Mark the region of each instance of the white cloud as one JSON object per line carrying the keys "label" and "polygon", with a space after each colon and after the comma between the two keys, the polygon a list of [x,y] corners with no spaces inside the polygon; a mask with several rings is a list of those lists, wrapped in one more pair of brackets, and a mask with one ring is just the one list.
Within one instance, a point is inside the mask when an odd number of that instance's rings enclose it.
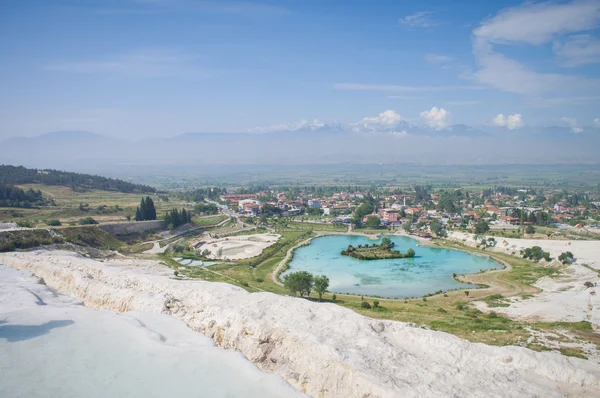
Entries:
{"label": "white cloud", "polygon": [[593,121],[593,123],[596,127],[600,128],[600,118],[595,118]]}
{"label": "white cloud", "polygon": [[600,63],[600,40],[588,34],[581,34],[579,35],[573,35],[569,37],[563,42],[555,42],[553,48],[560,65],[570,67],[583,65],[593,63]]}
{"label": "white cloud", "polygon": [[391,85],[364,84],[354,83],[337,83],[333,85],[334,89],[343,90],[370,91],[408,92],[416,92],[439,91],[469,90],[479,90],[485,88],[481,86],[413,86]]}
{"label": "white cloud", "polygon": [[432,12],[416,12],[413,14],[400,19],[400,23],[410,27],[421,28],[426,28],[433,27],[439,24],[431,18]]}
{"label": "white cloud", "polygon": [[424,57],[427,62],[437,64],[441,64],[449,62],[452,58],[448,56],[437,54],[429,53],[424,55]]}
{"label": "white cloud", "polygon": [[403,137],[407,137],[409,135],[406,130],[403,130],[399,132],[395,131],[391,133],[389,133],[393,136],[401,138]]}
{"label": "white cloud", "polygon": [[472,32],[479,38],[484,38],[487,42],[504,44],[509,43],[524,43],[539,45],[549,41],[558,35],[592,29],[596,27],[600,18],[600,2],[592,0],[593,1],[576,1],[568,3],[545,2],[539,3],[527,3],[523,5],[505,9],[492,18],[486,21]]}
{"label": "white cloud", "polygon": [[250,129],[249,132],[258,133],[264,133],[282,131],[297,131],[302,129],[313,130],[325,126],[325,124],[316,119],[311,122],[304,119],[299,120],[294,122],[282,123],[264,127],[258,127]]}
{"label": "white cloud", "polygon": [[514,130],[523,126],[522,115],[520,114],[514,114],[505,116],[502,114],[498,114],[492,121],[492,125],[506,127],[510,130]]}
{"label": "white cloud", "polygon": [[420,113],[420,117],[424,119],[425,122],[428,126],[438,130],[444,128],[448,125],[449,121],[450,113],[443,108],[438,108],[434,106],[428,111],[424,111]]}
{"label": "white cloud", "polygon": [[398,124],[402,119],[402,118],[399,114],[392,110],[387,110],[374,117],[366,117],[362,119],[362,123],[369,125],[394,126]]}
{"label": "white cloud", "polygon": [[[551,91],[560,91],[564,92],[592,90],[600,90],[600,80],[596,79],[558,74],[539,73],[512,59],[508,58],[494,50],[493,44],[523,44],[540,45],[556,39],[561,35],[589,30],[597,26],[600,19],[600,2],[586,0],[560,4],[555,2],[529,3],[500,11],[496,16],[483,22],[481,26],[473,30],[473,48],[476,60],[481,68],[471,76],[476,80],[501,90],[523,94],[539,94]],[[555,47],[562,50],[561,58],[572,56],[576,58],[576,62],[582,62],[583,53],[589,59],[589,52],[593,50],[576,43],[567,42],[566,46],[559,44]]]}
{"label": "white cloud", "polygon": [[562,117],[560,120],[565,124],[571,127],[572,132],[576,134],[583,132],[583,130],[579,125],[578,121],[576,119],[568,117]]}
{"label": "white cloud", "polygon": [[206,77],[206,74],[193,65],[193,57],[173,51],[159,50],[145,50],[143,51],[136,51],[118,56],[102,60],[96,60],[69,62],[61,63],[50,65],[45,68],[47,70],[78,74],[101,75],[107,75],[121,77],[152,78],[168,76],[175,77]]}

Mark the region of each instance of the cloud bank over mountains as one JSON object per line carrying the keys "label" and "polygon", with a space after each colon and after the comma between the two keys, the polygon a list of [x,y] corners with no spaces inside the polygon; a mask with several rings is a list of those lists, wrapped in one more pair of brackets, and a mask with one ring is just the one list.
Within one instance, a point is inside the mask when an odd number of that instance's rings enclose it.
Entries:
{"label": "cloud bank over mountains", "polygon": [[418,122],[409,121],[394,110],[386,110],[374,116],[364,117],[352,123],[343,123],[303,120],[293,123],[285,123],[238,133],[214,133],[204,132],[180,134],[172,137],[130,141],[87,132],[66,131],[49,133],[34,137],[17,137],[1,142],[0,164],[20,164],[31,167],[71,169],[96,172],[134,168],[144,165],[157,170],[163,167],[201,167],[209,165],[227,166],[249,164],[287,165],[318,164],[371,164],[375,163],[439,165],[466,164],[513,164],[600,163],[597,152],[600,142],[600,120],[596,118],[586,125],[573,118],[563,117],[554,125],[535,127],[525,125],[520,114],[499,114],[486,124],[471,126],[463,124],[450,124],[450,113],[443,108],[433,107],[421,113]]}

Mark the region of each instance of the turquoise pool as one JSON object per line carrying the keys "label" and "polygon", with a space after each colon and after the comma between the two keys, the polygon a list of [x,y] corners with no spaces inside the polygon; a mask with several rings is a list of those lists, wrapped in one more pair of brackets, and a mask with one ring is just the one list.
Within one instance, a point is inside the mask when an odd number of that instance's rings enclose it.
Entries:
{"label": "turquoise pool", "polygon": [[452,278],[452,274],[476,273],[481,270],[487,270],[501,267],[497,262],[487,258],[456,250],[433,248],[419,246],[417,241],[408,237],[390,236],[397,246],[394,248],[404,252],[410,248],[415,249],[416,257],[411,259],[393,259],[366,261],[342,255],[339,253],[349,245],[381,243],[364,237],[348,235],[317,237],[309,245],[297,249],[290,264],[290,269],[282,274],[282,278],[289,272],[304,270],[314,274],[325,274],[330,278],[330,292],[380,296],[391,298],[400,298],[420,296],[441,290],[445,291],[460,288],[471,288],[475,286],[458,282]]}

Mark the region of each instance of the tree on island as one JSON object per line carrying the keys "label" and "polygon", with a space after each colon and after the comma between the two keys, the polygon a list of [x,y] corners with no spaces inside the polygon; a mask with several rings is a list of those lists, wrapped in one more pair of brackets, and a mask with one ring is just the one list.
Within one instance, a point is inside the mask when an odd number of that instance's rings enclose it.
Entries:
{"label": "tree on island", "polygon": [[319,301],[321,301],[322,297],[322,296],[327,290],[329,286],[329,278],[325,275],[318,275],[313,278],[314,286],[314,291],[317,293],[319,297]]}
{"label": "tree on island", "polygon": [[312,290],[314,282],[313,275],[306,271],[299,271],[288,274],[284,278],[284,286],[294,297],[298,292],[302,298],[305,294],[308,296]]}
{"label": "tree on island", "polygon": [[381,245],[383,247],[393,247],[394,245],[394,244],[389,237],[386,236],[382,238]]}
{"label": "tree on island", "polygon": [[136,209],[135,220],[136,221],[156,220],[157,219],[155,206],[151,198],[149,196],[141,199],[140,206]]}

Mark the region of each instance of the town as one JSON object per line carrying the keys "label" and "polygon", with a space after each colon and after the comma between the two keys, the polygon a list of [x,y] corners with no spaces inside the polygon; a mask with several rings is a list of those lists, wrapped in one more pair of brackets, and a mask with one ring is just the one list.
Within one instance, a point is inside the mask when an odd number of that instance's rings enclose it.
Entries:
{"label": "town", "polygon": [[346,225],[350,228],[402,228],[406,231],[423,237],[440,236],[447,230],[460,229],[472,229],[481,234],[489,232],[510,236],[544,234],[549,237],[561,232],[575,234],[600,234],[600,200],[596,193],[535,189],[500,187],[469,191],[464,189],[444,190],[419,185],[400,189],[377,189],[373,191],[345,190],[335,191],[335,188],[314,187],[299,189],[262,189],[252,193],[225,193],[219,196],[220,202],[228,206],[237,215],[260,219],[265,224],[269,217],[288,217],[297,222],[320,222]]}

